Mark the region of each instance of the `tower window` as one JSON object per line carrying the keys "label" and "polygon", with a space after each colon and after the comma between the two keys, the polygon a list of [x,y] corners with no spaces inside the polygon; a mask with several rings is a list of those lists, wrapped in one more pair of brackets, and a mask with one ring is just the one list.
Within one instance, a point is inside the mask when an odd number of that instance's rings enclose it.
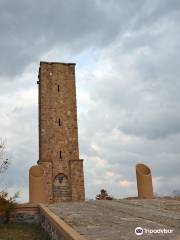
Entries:
{"label": "tower window", "polygon": [[60,150],[60,160],[62,157],[62,152]]}
{"label": "tower window", "polygon": [[60,89],[59,85],[58,84],[58,93]]}
{"label": "tower window", "polygon": [[59,126],[61,126],[61,120],[59,118]]}

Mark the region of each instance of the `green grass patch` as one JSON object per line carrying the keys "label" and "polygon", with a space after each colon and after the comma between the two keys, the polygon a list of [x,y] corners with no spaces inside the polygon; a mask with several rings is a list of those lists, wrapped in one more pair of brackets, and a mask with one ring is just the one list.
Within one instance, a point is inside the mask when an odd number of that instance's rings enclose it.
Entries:
{"label": "green grass patch", "polygon": [[31,224],[2,224],[4,225],[0,225],[0,240],[49,240],[49,238],[48,236],[39,225]]}

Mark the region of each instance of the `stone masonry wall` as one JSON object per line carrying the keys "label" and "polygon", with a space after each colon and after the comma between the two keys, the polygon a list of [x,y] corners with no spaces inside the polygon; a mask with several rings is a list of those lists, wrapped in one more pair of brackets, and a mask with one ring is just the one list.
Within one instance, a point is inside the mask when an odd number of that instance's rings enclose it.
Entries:
{"label": "stone masonry wall", "polygon": [[[47,165],[44,165],[47,172],[48,170],[47,178],[47,182],[50,182],[49,186],[47,185],[48,190],[47,190],[49,202],[59,202],[68,200],[72,200],[72,194],[76,193],[76,200],[82,200],[82,196],[84,196],[83,166],[79,158],[78,139],[77,116],[76,98],[75,77],[75,64],[55,63],[41,62],[39,72],[39,146],[39,163],[42,164],[49,162],[53,165],[48,169]],[[53,186],[57,185],[57,176],[60,174],[64,174],[67,183],[70,187],[71,191],[65,191],[71,195],[58,197],[57,190],[58,188]],[[79,176],[77,184],[77,176],[75,179],[74,175]],[[61,185],[59,185],[59,189],[62,190]],[[69,163],[75,161],[73,165]],[[51,191],[52,196],[49,195]]]}
{"label": "stone masonry wall", "polygon": [[[40,220],[39,207],[38,209],[37,205],[29,204],[20,204],[15,207],[15,208],[11,210],[10,215],[10,219],[8,220],[12,223],[32,223],[39,224]],[[0,224],[4,223],[5,218],[3,213],[0,213]]]}
{"label": "stone masonry wall", "polygon": [[50,162],[41,162],[40,164],[43,168],[45,170],[45,174],[44,178],[45,180],[45,184],[46,188],[44,189],[44,193],[46,197],[46,203],[53,203],[53,193],[52,178],[53,178],[52,175],[52,163]]}
{"label": "stone masonry wall", "polygon": [[75,161],[70,161],[71,180],[72,188],[72,200],[74,201],[83,200],[85,199],[84,188],[84,183],[83,166],[83,160],[79,160]]}
{"label": "stone masonry wall", "polygon": [[66,240],[63,236],[58,230],[57,232],[57,228],[52,223],[45,215],[41,213],[40,216],[40,222],[41,226],[45,231],[46,232],[47,232],[50,238],[50,240]]}

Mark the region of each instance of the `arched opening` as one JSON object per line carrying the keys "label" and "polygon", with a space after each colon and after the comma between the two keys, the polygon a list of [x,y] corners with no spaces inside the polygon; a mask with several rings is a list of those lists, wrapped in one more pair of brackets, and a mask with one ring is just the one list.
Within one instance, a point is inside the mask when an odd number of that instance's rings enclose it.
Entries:
{"label": "arched opening", "polygon": [[69,181],[67,176],[62,173],[59,173],[55,178],[53,184],[53,191],[54,199],[57,199],[55,200],[60,202],[62,201],[66,201],[71,200],[71,193]]}

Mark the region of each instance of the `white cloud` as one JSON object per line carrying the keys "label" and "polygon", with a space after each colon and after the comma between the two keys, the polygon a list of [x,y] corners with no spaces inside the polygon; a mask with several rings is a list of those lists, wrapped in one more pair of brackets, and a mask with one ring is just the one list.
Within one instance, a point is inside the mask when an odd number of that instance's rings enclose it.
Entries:
{"label": "white cloud", "polygon": [[132,184],[130,181],[124,180],[123,181],[119,181],[118,183],[121,187],[125,188],[129,188]]}

